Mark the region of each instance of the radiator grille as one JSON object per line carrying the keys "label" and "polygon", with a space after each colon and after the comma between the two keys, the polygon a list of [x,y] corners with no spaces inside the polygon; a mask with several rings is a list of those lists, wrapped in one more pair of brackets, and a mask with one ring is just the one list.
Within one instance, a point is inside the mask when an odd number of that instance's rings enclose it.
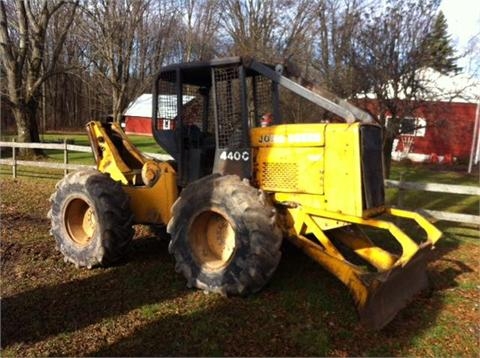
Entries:
{"label": "radiator grille", "polygon": [[362,126],[360,129],[362,174],[363,209],[367,209],[376,208],[384,205],[385,200],[383,171],[382,162],[382,137],[381,128],[374,126]]}
{"label": "radiator grille", "polygon": [[299,191],[299,171],[297,163],[285,163],[265,162],[262,163],[261,176],[261,185],[264,189],[268,190],[283,191]]}

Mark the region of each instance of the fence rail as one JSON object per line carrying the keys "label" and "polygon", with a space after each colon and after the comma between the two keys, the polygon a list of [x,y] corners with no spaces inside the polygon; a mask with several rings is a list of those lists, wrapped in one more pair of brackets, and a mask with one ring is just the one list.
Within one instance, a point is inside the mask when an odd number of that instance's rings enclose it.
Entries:
{"label": "fence rail", "polygon": [[[398,202],[398,206],[402,206],[403,200],[403,195],[405,190],[411,190],[435,192],[454,194],[458,194],[480,196],[480,187],[472,186],[467,186],[433,183],[406,182],[402,180],[398,181],[392,180],[385,180],[386,187],[399,189]],[[468,214],[457,213],[423,209],[417,209],[417,211],[426,216],[431,217],[437,220],[465,223],[469,224],[480,225],[480,216]]]}
{"label": "fence rail", "polygon": [[[68,164],[68,152],[91,152],[90,146],[82,146],[69,144],[65,141],[62,143],[23,143],[0,141],[0,147],[7,147],[12,148],[12,157],[7,159],[0,159],[0,165],[5,165],[12,166],[12,175],[15,179],[17,175],[17,166],[21,165],[25,166],[56,169],[63,169],[65,175],[71,170],[75,170],[95,167],[94,165]],[[405,190],[413,190],[457,194],[480,196],[480,187],[454,185],[434,183],[426,183],[385,180],[386,187],[399,189],[398,206],[401,206],[403,194]],[[52,162],[46,162],[17,160],[14,148],[22,148],[45,149],[62,150],[64,153],[64,163]],[[427,216],[440,220],[480,225],[480,216],[459,213],[445,212],[433,210],[418,209],[418,211]],[[151,153],[144,153],[159,160],[172,160],[171,156],[163,154]]]}
{"label": "fence rail", "polygon": [[[13,178],[17,178],[17,166],[26,166],[53,169],[64,169],[64,175],[68,174],[68,170],[75,170],[95,167],[94,165],[76,164],[72,164],[68,163],[68,156],[69,152],[81,152],[92,153],[91,147],[69,144],[65,141],[62,143],[24,143],[0,141],[0,148],[7,147],[12,149],[12,157],[7,159],[0,159],[0,165],[7,165],[12,167],[12,174]],[[21,160],[17,159],[15,148],[46,149],[63,151],[64,155],[63,154],[64,159],[63,163],[44,161],[46,162]],[[172,160],[171,156],[165,154],[151,153],[144,153],[148,156],[161,160]]]}
{"label": "fence rail", "polygon": [[43,149],[65,150],[79,152],[91,152],[91,148],[88,146],[84,146],[68,144],[67,140],[62,143],[22,143],[11,141],[13,142],[4,141],[0,141],[0,147],[20,148]]}
{"label": "fence rail", "polygon": [[405,190],[413,190],[424,191],[437,192],[458,194],[473,195],[480,195],[480,187],[470,186],[456,185],[433,183],[428,183],[410,182],[390,180],[386,180],[387,187],[393,187]]}

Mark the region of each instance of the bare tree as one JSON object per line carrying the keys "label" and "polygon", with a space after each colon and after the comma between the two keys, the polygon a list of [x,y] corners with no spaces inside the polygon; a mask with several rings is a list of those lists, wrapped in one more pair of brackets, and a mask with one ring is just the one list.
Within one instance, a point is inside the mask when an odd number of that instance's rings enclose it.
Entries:
{"label": "bare tree", "polygon": [[120,120],[121,113],[126,104],[127,98],[126,93],[131,74],[131,64],[134,51],[137,32],[146,9],[147,2],[129,0],[125,1],[112,1],[104,0],[89,2],[84,6],[84,10],[87,15],[83,30],[83,34],[86,40],[90,43],[92,60],[101,74],[106,78],[111,87],[112,103],[112,114],[116,122]]}
{"label": "bare tree", "polygon": [[224,0],[222,3],[222,12],[230,16],[223,16],[223,27],[228,35],[225,40],[230,42],[230,53],[245,56],[268,57],[268,54],[273,52],[274,48],[273,40],[274,32],[278,24],[278,19],[275,6],[274,1],[270,0],[263,1],[249,0]]}
{"label": "bare tree", "polygon": [[[0,4],[0,46],[1,70],[6,80],[6,98],[15,118],[17,129],[17,134],[19,142],[36,142],[40,140],[38,131],[37,116],[41,94],[41,87],[45,80],[56,74],[55,66],[60,55],[67,35],[69,26],[73,20],[78,6],[78,2],[48,0],[33,2],[18,0],[13,3],[8,3],[2,0]],[[53,16],[62,16],[67,19],[60,30],[60,34],[51,50],[47,52],[46,44],[48,40],[48,28]],[[34,154],[26,150],[22,154]]]}
{"label": "bare tree", "polygon": [[94,65],[96,73],[106,80],[109,88],[104,90],[111,92],[112,114],[115,121],[119,121],[123,112],[130,99],[144,90],[152,75],[162,63],[175,25],[178,19],[175,3],[166,1],[162,2],[129,0],[121,1],[103,0],[87,2],[83,8],[84,12],[83,23],[80,36],[87,42],[89,47],[87,56]]}
{"label": "bare tree", "polygon": [[362,74],[354,67],[355,57],[352,51],[352,47],[361,30],[361,15],[365,10],[366,2],[362,0],[325,0],[319,1],[311,40],[314,48],[310,59],[312,70],[309,75],[314,75],[320,84],[338,95],[346,98],[351,97],[361,90]]}
{"label": "bare tree", "polygon": [[174,0],[157,2],[150,1],[143,15],[143,20],[139,25],[136,36],[131,68],[133,89],[130,89],[130,96],[140,93],[147,89],[151,89],[151,80],[165,62],[173,57],[174,47],[176,40],[175,35],[179,30],[180,16],[177,3]]}
{"label": "bare tree", "polygon": [[378,106],[378,121],[384,128],[384,153],[386,174],[387,178],[390,172],[391,154],[394,139],[401,133],[401,118],[414,115],[415,110],[422,103],[418,94],[426,92],[421,77],[422,69],[430,64],[430,56],[428,48],[422,45],[431,33],[437,15],[439,0],[415,1],[388,0],[386,4],[376,3],[362,17],[362,31],[354,44],[355,67],[363,76],[362,84],[365,92],[374,95]]}
{"label": "bare tree", "polygon": [[221,10],[224,15],[222,19],[222,29],[226,36],[223,40],[226,47],[226,53],[245,56],[252,56],[265,61],[283,62],[287,59],[293,59],[297,61],[304,57],[300,54],[305,50],[305,45],[309,43],[308,35],[313,16],[316,3],[308,0],[291,1],[287,0],[223,0]]}
{"label": "bare tree", "polygon": [[218,35],[220,26],[221,17],[222,15],[220,10],[221,0],[180,0],[181,21],[179,24],[179,29],[176,33],[174,46],[180,61],[206,60],[212,58],[220,52],[220,40]]}
{"label": "bare tree", "polygon": [[[91,74],[88,70],[90,61],[85,55],[89,45],[78,36],[78,30],[80,15],[78,10],[74,20],[69,26],[69,35],[66,39],[61,53],[57,60],[56,67],[58,75],[48,79],[43,86],[44,95],[42,103],[43,129],[55,129],[78,128],[93,117],[97,106],[105,100],[105,95],[96,90],[102,86],[91,83]],[[60,15],[52,19],[48,32],[50,41],[45,45],[51,50],[61,34],[60,31],[64,26],[66,19]],[[95,90],[95,95],[91,95],[93,86]],[[105,109],[97,112],[105,113]]]}

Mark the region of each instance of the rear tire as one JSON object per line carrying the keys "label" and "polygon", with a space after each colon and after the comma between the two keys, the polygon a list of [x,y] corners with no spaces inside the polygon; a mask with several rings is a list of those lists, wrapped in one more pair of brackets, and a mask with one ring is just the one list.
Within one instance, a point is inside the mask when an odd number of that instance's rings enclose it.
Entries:
{"label": "rear tire", "polygon": [[272,205],[266,201],[263,193],[233,175],[226,176],[212,175],[199,180],[191,184],[184,189],[172,208],[172,217],[166,230],[172,235],[169,250],[176,260],[176,271],[185,275],[188,287],[196,287],[206,291],[220,293],[224,295],[244,295],[258,291],[269,281],[277,267],[281,256],[280,248],[282,241],[282,235],[276,223],[276,212]]}
{"label": "rear tire", "polygon": [[74,263],[77,267],[84,266],[88,267],[111,264],[124,256],[132,239],[134,231],[132,226],[133,218],[129,205],[129,198],[119,183],[113,181],[110,177],[95,170],[85,170],[69,174],[56,185],[57,190],[50,198],[52,205],[49,215],[51,219],[51,233],[54,237],[58,248],[64,256],[66,261]]}

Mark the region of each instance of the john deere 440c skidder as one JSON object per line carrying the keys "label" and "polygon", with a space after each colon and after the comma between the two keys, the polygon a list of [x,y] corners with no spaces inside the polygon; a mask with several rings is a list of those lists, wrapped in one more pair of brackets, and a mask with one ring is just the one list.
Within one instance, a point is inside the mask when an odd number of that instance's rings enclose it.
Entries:
{"label": "john deere 440c skidder", "polygon": [[[258,291],[270,280],[280,260],[282,239],[288,239],[334,275],[351,290],[362,322],[375,329],[381,329],[418,292],[427,286],[426,258],[442,233],[418,213],[385,207],[382,159],[382,128],[374,123],[369,115],[352,105],[313,86],[305,87],[282,75],[282,66],[272,66],[249,59],[235,57],[202,62],[169,65],[160,71],[154,84],[151,128],[155,140],[174,159],[163,162],[147,157],[133,146],[118,124],[93,121],[86,125],[98,170],[87,170],[70,173],[58,185],[51,199],[51,231],[64,258],[78,266],[106,265],[123,256],[133,235],[133,224],[166,225],[171,238],[169,250],[176,260],[175,268],[185,276],[188,286],[226,295],[244,295]],[[423,237],[412,239],[391,221],[392,217],[411,219],[421,230]],[[381,240],[371,235],[374,229],[385,232]],[[274,120],[269,125],[261,120],[264,115]]]}

